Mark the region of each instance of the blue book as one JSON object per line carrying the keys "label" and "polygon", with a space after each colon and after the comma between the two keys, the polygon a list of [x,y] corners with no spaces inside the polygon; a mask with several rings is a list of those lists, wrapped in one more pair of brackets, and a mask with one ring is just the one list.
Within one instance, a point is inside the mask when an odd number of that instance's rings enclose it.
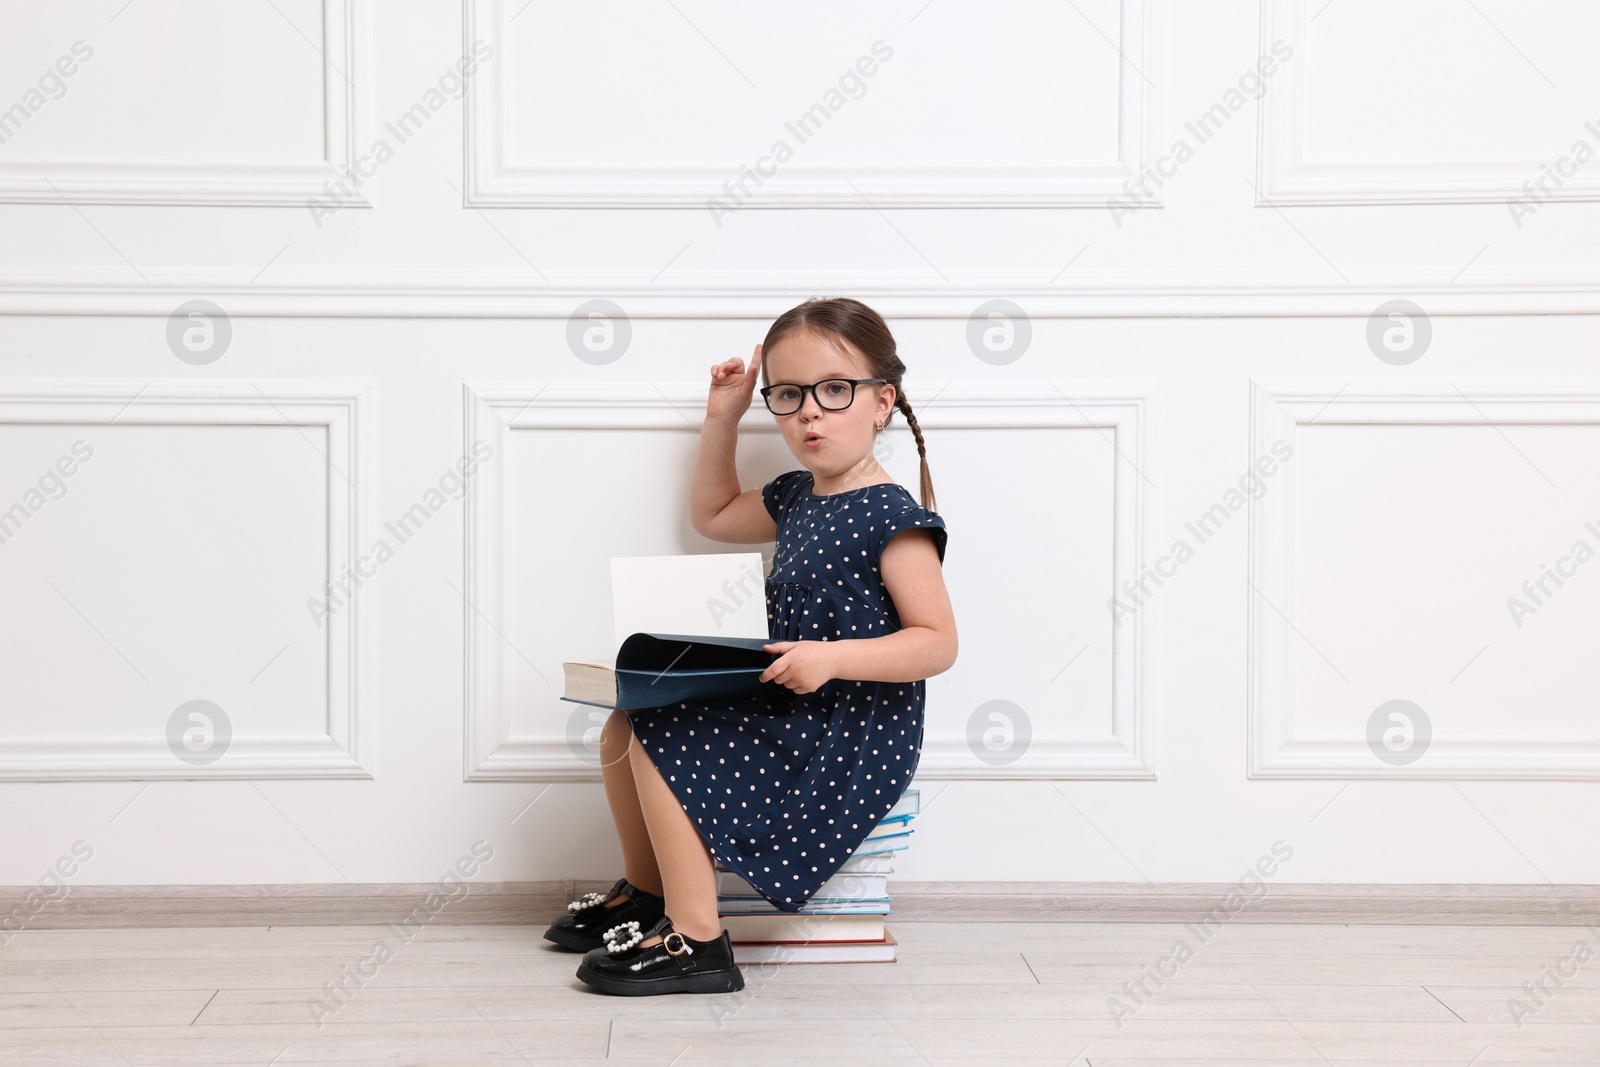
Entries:
{"label": "blue book", "polygon": [[908,813],[901,815],[890,815],[881,820],[869,834],[869,838],[888,836],[904,832],[909,832],[909,822],[914,816]]}
{"label": "blue book", "polygon": [[[836,914],[890,914],[890,897],[872,898],[843,898],[814,896],[805,903],[801,911],[813,913],[822,912]],[[718,914],[767,914],[778,913],[778,909],[763,897],[740,897],[718,896]]]}
{"label": "blue book", "polygon": [[920,813],[920,789],[907,787],[885,817],[887,819],[896,818],[902,815],[914,815]]}
{"label": "blue book", "polygon": [[902,835],[895,835],[887,838],[866,840],[851,854],[852,858],[883,854],[903,850],[908,847],[910,833]]}
{"label": "blue book", "polygon": [[775,681],[759,681],[760,675],[781,655],[762,648],[773,639],[638,632],[626,638],[613,661],[564,661],[565,691],[562,700],[609,708],[654,708],[681,702],[751,703],[753,712],[785,716],[794,713],[794,692]]}

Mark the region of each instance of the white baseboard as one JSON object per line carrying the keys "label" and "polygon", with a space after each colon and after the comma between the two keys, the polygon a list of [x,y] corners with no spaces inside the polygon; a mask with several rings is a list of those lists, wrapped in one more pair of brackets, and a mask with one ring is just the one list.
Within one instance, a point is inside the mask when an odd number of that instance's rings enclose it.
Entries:
{"label": "white baseboard", "polygon": [[[1600,921],[1600,884],[1261,884],[1249,898],[1237,883],[1111,883],[891,880],[892,922],[1188,923],[1213,920],[1253,923],[1578,926]],[[567,902],[589,891],[606,891],[612,883],[585,879],[464,884],[446,896],[440,883],[207,885],[65,886],[43,899],[37,886],[0,887],[0,944],[9,930],[292,925],[377,925],[397,921],[416,912],[432,924],[516,924],[542,926],[564,911]]]}

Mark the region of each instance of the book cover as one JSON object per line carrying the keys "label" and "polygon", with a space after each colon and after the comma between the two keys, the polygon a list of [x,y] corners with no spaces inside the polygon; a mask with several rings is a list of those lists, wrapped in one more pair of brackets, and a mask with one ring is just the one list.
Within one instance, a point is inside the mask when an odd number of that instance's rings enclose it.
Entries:
{"label": "book cover", "polygon": [[879,822],[869,833],[869,839],[902,833],[911,832],[909,825],[912,815],[907,814],[898,816],[889,816]]}
{"label": "book cover", "polygon": [[733,945],[735,963],[740,965],[798,963],[852,963],[895,962],[896,939],[886,929],[881,940],[833,942],[740,942]]}
{"label": "book cover", "polygon": [[780,654],[763,650],[770,638],[760,638],[639,632],[626,638],[613,661],[564,661],[566,688],[561,700],[610,708],[650,708],[686,701],[709,702],[760,702],[762,714],[793,714],[794,692],[774,680],[760,681],[760,676]]}
{"label": "book cover", "polygon": [[733,942],[792,941],[816,942],[881,940],[884,934],[884,914],[872,913],[863,914],[818,912],[803,913],[744,914],[720,916],[720,920]]}
{"label": "book cover", "polygon": [[875,830],[863,841],[863,847],[878,843],[907,838],[917,831],[909,829],[899,830],[891,829]]}
{"label": "book cover", "polygon": [[870,898],[849,898],[812,896],[800,912],[781,912],[764,898],[757,896],[718,896],[718,910],[720,916],[739,915],[770,915],[841,914],[888,914],[891,909],[890,897]]}
{"label": "book cover", "polygon": [[913,815],[920,814],[920,789],[907,787],[884,818],[890,819],[905,815]]}

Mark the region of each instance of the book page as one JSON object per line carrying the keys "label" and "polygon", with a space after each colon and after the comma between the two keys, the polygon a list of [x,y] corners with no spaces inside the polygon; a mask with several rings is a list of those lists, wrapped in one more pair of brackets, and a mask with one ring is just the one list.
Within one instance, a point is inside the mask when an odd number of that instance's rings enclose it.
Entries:
{"label": "book page", "polygon": [[765,570],[761,552],[742,552],[611,558],[615,649],[634,632],[765,638],[769,636],[765,591]]}

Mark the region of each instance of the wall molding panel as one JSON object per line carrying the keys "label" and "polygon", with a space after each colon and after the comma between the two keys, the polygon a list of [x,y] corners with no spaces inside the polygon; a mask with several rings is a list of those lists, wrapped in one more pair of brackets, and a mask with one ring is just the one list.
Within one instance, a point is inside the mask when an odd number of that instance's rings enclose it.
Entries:
{"label": "wall molding panel", "polygon": [[[918,418],[924,429],[971,428],[1001,431],[1024,428],[1095,429],[1115,447],[1113,589],[1137,578],[1150,537],[1149,473],[1155,458],[1151,409],[1155,382],[1098,382],[924,383],[918,389],[939,403],[919,407]],[[510,655],[504,634],[505,464],[496,462],[472,479],[467,489],[465,779],[471,780],[595,781],[600,773],[574,759],[564,735],[513,736],[504,677]],[[1152,611],[1148,607],[1112,633],[1112,729],[1105,737],[1052,737],[1037,724],[1026,756],[1015,764],[995,767],[973,758],[964,740],[928,734],[917,771],[919,780],[1100,778],[1149,780],[1154,778]],[[520,429],[568,428],[600,431],[697,428],[704,409],[704,389],[679,385],[665,391],[643,382],[611,386],[575,383],[524,384],[468,382],[464,388],[466,448],[482,439],[503,455],[506,436]],[[752,426],[741,432],[777,432]]]}
{"label": "wall molding panel", "polygon": [[[191,382],[75,379],[70,381],[0,381],[0,424],[68,424],[202,428],[256,425],[289,426],[325,434],[328,493],[325,539],[330,577],[349,567],[370,547],[375,479],[375,442],[370,384],[332,381],[195,384]],[[165,737],[0,737],[0,781],[168,779],[373,778],[376,751],[372,672],[373,611],[366,596],[357,596],[326,620],[326,733],[264,738],[235,733],[225,754],[214,763],[198,767],[175,759]]]}
{"label": "wall molding panel", "polygon": [[[1309,738],[1298,731],[1293,698],[1295,647],[1304,641],[1295,626],[1294,531],[1298,473],[1294,461],[1280,467],[1271,491],[1250,500],[1247,735],[1248,773],[1250,778],[1600,780],[1600,747],[1590,738],[1554,741],[1510,734],[1466,740],[1434,735],[1424,757],[1409,766],[1395,766],[1376,760],[1364,739]],[[1600,379],[1502,379],[1464,380],[1318,380],[1252,379],[1250,386],[1250,455],[1263,456],[1280,437],[1293,446],[1299,426],[1475,426],[1600,424]]]}
{"label": "wall molding panel", "polygon": [[[319,162],[208,162],[200,159],[165,161],[118,158],[78,160],[20,161],[0,155],[0,204],[13,203],[197,206],[303,206],[310,198],[327,199],[324,182],[341,180],[371,145],[371,0],[323,0],[322,44],[317,48],[324,56],[321,72],[324,158]],[[360,186],[338,201],[344,207],[371,207],[371,199]]]}
{"label": "wall molding panel", "polygon": [[[1122,0],[1120,11],[1120,62],[1117,93],[1119,157],[1101,163],[1051,168],[983,167],[850,168],[786,166],[783,187],[763,191],[741,208],[1042,208],[1104,205],[1108,197],[1125,195],[1122,184],[1144,172],[1159,125],[1162,38],[1154,0]],[[504,0],[464,0],[466,46],[481,39],[494,46],[496,58],[489,71],[469,84],[465,126],[466,204],[470,207],[578,208],[680,208],[701,210],[729,176],[728,168],[693,168],[660,163],[626,167],[518,166],[507,161],[504,146],[508,117],[503,71],[511,53],[506,41],[507,14],[516,6]],[[1159,199],[1150,198],[1142,206],[1159,207]]]}
{"label": "wall molding panel", "polygon": [[1326,268],[1238,271],[1107,270],[1071,285],[1041,285],[1038,276],[1007,273],[952,274],[942,283],[926,272],[871,271],[811,280],[792,271],[703,272],[675,282],[651,283],[647,272],[611,271],[568,275],[549,285],[528,285],[526,272],[277,275],[276,270],[257,280],[225,271],[150,272],[148,284],[124,273],[48,269],[0,272],[0,315],[167,316],[184,301],[206,296],[235,317],[477,318],[567,319],[581,303],[596,297],[611,298],[635,318],[767,320],[819,292],[849,293],[891,318],[966,319],[979,304],[995,298],[1013,299],[1034,319],[1214,317],[1369,317],[1379,305],[1399,296],[1414,300],[1431,316],[1600,314],[1600,273],[1573,268],[1514,268],[1491,274],[1488,267],[1452,284],[1459,265],[1444,271],[1345,271],[1350,283],[1339,283]]}
{"label": "wall molding panel", "polygon": [[[1325,6],[1322,0],[1262,0],[1260,46],[1263,54],[1280,38],[1294,48],[1295,56],[1274,75],[1274,85],[1259,102],[1257,176],[1258,206],[1326,206],[1376,204],[1500,203],[1525,196],[1524,183],[1539,177],[1547,162],[1569,150],[1571,143],[1552,145],[1544,158],[1467,158],[1434,164],[1394,159],[1309,160],[1303,155],[1310,12]],[[1600,167],[1579,167],[1563,184],[1540,195],[1539,200],[1600,201]]]}

